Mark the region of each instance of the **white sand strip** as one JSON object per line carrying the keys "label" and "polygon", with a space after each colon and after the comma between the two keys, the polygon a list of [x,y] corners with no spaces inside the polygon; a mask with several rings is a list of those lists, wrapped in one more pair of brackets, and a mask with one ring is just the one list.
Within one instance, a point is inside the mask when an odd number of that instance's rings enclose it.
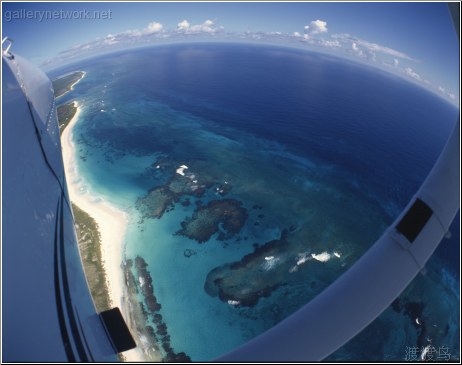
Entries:
{"label": "white sand strip", "polygon": [[[112,308],[116,306],[120,308],[124,318],[129,318],[128,309],[123,299],[124,285],[124,281],[122,265],[123,257],[123,249],[124,241],[128,219],[126,213],[118,209],[99,197],[94,195],[87,189],[81,189],[84,184],[82,177],[78,173],[76,159],[78,158],[75,146],[73,142],[73,129],[78,120],[81,110],[77,102],[73,103],[77,109],[76,113],[63,132],[61,137],[62,151],[69,195],[71,201],[91,216],[96,221],[101,236],[103,264],[108,285],[108,292]],[[124,356],[127,361],[143,361],[142,354],[136,349],[124,353]]]}
{"label": "white sand strip", "polygon": [[124,239],[127,222],[127,215],[99,197],[93,195],[88,191],[82,191],[82,179],[79,175],[77,170],[75,146],[72,137],[72,130],[78,119],[80,112],[80,108],[75,101],[73,105],[77,107],[77,112],[63,132],[61,139],[62,145],[64,163],[69,194],[71,201],[94,218],[97,224],[101,235],[103,264],[106,274],[110,299],[112,305],[122,307],[123,285],[123,271],[121,267],[123,246]]}
{"label": "white sand strip", "polygon": [[76,81],[72,84],[69,91],[74,90],[75,85],[76,85],[86,76],[86,72],[84,71],[79,71],[82,72],[82,76]]}

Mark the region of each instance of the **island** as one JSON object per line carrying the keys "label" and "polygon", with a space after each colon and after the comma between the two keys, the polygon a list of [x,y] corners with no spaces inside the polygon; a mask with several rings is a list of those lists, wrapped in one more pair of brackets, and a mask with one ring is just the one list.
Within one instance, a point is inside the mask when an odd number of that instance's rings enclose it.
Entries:
{"label": "island", "polygon": [[60,77],[52,81],[54,92],[55,98],[61,97],[73,89],[73,88],[85,75],[85,71],[76,71],[69,74]]}
{"label": "island", "polygon": [[[100,312],[111,308],[106,275],[103,264],[101,245],[101,235],[99,231],[97,222],[87,213],[72,202],[72,208],[80,254],[86,277],[97,311]],[[78,106],[76,101],[57,107],[58,124],[60,131],[60,135],[76,115],[78,111]]]}
{"label": "island", "polygon": [[77,102],[74,101],[57,107],[57,114],[58,122],[60,133],[61,136],[62,132],[74,117],[78,111],[78,107]]}
{"label": "island", "polygon": [[110,300],[108,290],[106,274],[104,269],[101,248],[101,236],[96,221],[88,214],[72,202],[72,209],[74,217],[79,248],[84,270],[95,305],[97,311],[100,312],[111,309]]}

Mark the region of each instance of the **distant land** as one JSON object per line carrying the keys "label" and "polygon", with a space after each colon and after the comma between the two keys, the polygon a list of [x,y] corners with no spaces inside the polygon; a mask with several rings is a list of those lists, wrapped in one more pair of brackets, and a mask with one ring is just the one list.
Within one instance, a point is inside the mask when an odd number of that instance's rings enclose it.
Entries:
{"label": "distant land", "polygon": [[85,75],[85,72],[81,71],[76,71],[58,78],[52,81],[55,97],[58,98],[64,95],[68,92],[72,90],[74,85],[78,83]]}

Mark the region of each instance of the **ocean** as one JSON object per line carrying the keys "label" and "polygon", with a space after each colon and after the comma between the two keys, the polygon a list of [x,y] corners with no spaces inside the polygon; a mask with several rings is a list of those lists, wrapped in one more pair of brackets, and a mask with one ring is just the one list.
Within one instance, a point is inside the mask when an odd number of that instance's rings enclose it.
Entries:
{"label": "ocean", "polygon": [[[181,44],[129,50],[97,57],[53,71],[51,77],[80,69],[88,74],[73,90],[58,100],[62,104],[76,99],[83,109],[74,130],[82,192],[89,191],[129,214],[124,251],[126,269],[135,277],[132,300],[142,303],[144,322],[156,332],[147,341],[157,340],[161,353],[183,352],[195,361],[211,360],[241,344],[282,320],[322,291],[358,259],[400,213],[429,172],[457,120],[458,110],[437,96],[401,78],[364,65],[318,53],[280,47],[237,44]],[[459,252],[459,225],[457,221],[425,268],[391,307],[354,339],[330,356],[329,360],[405,360],[406,348],[431,344],[437,348],[446,347],[453,358],[459,358]],[[159,308],[149,303],[143,259]],[[416,317],[426,326],[415,326]]]}

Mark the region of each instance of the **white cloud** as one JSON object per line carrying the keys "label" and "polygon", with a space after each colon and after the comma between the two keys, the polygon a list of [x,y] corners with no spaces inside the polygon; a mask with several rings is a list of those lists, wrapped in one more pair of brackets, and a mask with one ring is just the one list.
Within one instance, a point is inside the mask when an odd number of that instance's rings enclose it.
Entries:
{"label": "white cloud", "polygon": [[211,20],[207,20],[203,23],[198,25],[191,26],[191,31],[193,32],[202,33],[200,32],[209,33],[214,33],[219,30],[215,27],[215,26],[214,22]]}
{"label": "white cloud", "polygon": [[370,60],[368,61],[376,62],[377,60],[376,54],[368,49],[365,48],[361,46],[356,42],[352,42],[351,45],[351,49],[347,50],[352,53],[356,56],[360,58]]}
{"label": "white cloud", "polygon": [[448,91],[443,87],[440,84],[437,88],[437,90],[447,97],[453,100],[455,100],[456,99],[454,94]]}
{"label": "white cloud", "polygon": [[301,37],[301,34],[298,32],[294,32],[293,35],[295,37]]}
{"label": "white cloud", "polygon": [[358,40],[359,44],[372,51],[383,53],[392,56],[410,60],[414,61],[416,61],[404,53],[401,52],[378,44],[369,42],[362,40]]}
{"label": "white cloud", "polygon": [[[109,45],[115,44],[119,42],[116,38],[117,37],[111,34],[109,34],[104,38],[103,43]],[[87,44],[86,44],[81,47],[82,51],[91,47]]]}
{"label": "white cloud", "polygon": [[178,22],[177,29],[177,30],[181,31],[185,31],[186,30],[190,27],[190,23],[186,20],[184,20],[179,23]]}
{"label": "white cloud", "polygon": [[[154,21],[154,22],[149,23],[145,28],[141,29],[142,30],[138,29],[129,30],[119,33],[112,37],[117,37],[121,38],[126,37],[140,37],[163,32],[163,25],[160,23]],[[109,34],[108,37],[110,36]]]}
{"label": "white cloud", "polygon": [[420,81],[422,80],[421,76],[415,72],[412,68],[408,67],[404,69],[405,74],[408,76]]}
{"label": "white cloud", "polygon": [[147,32],[150,32],[147,34],[157,33],[162,31],[163,29],[163,25],[160,23],[156,22],[153,22],[149,23],[146,29]]}
{"label": "white cloud", "polygon": [[375,53],[380,53],[388,55],[393,57],[398,58],[406,59],[411,61],[418,62],[415,59],[400,51],[384,46],[361,39],[346,33],[341,34],[336,34],[332,35],[332,38],[337,39],[347,44],[356,44],[356,47],[360,47],[365,50]]}
{"label": "white cloud", "polygon": [[183,33],[187,34],[202,33],[215,33],[223,30],[223,27],[217,27],[214,22],[215,21],[209,20],[205,20],[202,24],[192,25],[186,20],[184,20],[177,24],[177,31]]}
{"label": "white cloud", "polygon": [[393,65],[394,67],[398,67],[399,63],[399,60],[395,58],[393,61]]}
{"label": "white cloud", "polygon": [[310,34],[315,34],[326,33],[328,32],[327,23],[327,22],[317,19],[319,20],[311,21],[309,25],[304,26],[305,32],[305,33]]}
{"label": "white cloud", "polygon": [[354,41],[351,46],[352,50],[356,55],[360,57],[364,57],[364,54],[361,49],[360,50],[358,46]]}
{"label": "white cloud", "polygon": [[331,48],[341,48],[341,43],[336,40],[326,40],[322,39],[319,44],[324,47]]}
{"label": "white cloud", "polygon": [[210,26],[214,25],[214,22],[211,20],[207,20],[202,24],[205,26]]}
{"label": "white cloud", "polygon": [[[111,47],[115,47],[130,46],[134,44],[147,43],[153,40],[161,40],[166,38],[183,37],[193,34],[212,33],[222,31],[223,27],[218,26],[211,20],[205,20],[202,24],[192,25],[186,20],[179,22],[177,28],[172,30],[165,30],[163,25],[159,22],[154,21],[149,23],[147,26],[141,29],[132,29],[113,34],[109,34],[103,38],[97,38],[93,41],[86,43],[77,45],[61,52],[55,57],[54,62],[59,63],[70,59],[79,57],[92,51],[97,53]],[[53,63],[53,60],[47,60],[46,65]]]}

